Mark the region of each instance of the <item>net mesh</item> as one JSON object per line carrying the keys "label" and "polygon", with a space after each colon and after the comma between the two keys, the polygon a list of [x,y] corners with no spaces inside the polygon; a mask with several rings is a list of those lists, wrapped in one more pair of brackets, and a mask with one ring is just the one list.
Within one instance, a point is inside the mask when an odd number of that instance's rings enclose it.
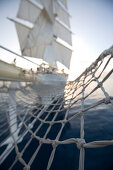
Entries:
{"label": "net mesh", "polygon": [[[34,88],[33,84],[29,82],[25,83],[20,83],[16,82],[2,81],[1,79],[0,86],[0,150],[1,154],[0,159],[2,167],[7,167],[7,169],[17,169],[17,166],[20,166],[20,169],[34,169],[34,164],[39,160],[42,165],[43,169],[51,169],[59,145],[75,144],[80,151],[79,162],[79,170],[84,170],[85,152],[85,148],[91,148],[102,147],[110,145],[113,145],[113,140],[107,140],[86,142],[84,135],[84,120],[85,116],[89,110],[92,110],[99,106],[103,105],[105,106],[109,104],[113,107],[113,96],[109,87],[108,89],[107,83],[111,84],[112,89],[112,85],[111,78],[113,78],[113,45],[112,47],[104,51],[91,66],[86,69],[78,78],[73,81],[66,83],[64,90],[59,90],[57,94],[55,90],[49,95],[44,97],[44,104],[42,104],[38,91]],[[68,137],[63,138],[63,132],[68,123],[72,123],[76,118],[80,123],[80,132],[79,136],[74,136]],[[49,153],[44,163],[44,156],[48,150]],[[41,151],[43,156],[40,156]],[[40,161],[43,157],[43,162]]]}

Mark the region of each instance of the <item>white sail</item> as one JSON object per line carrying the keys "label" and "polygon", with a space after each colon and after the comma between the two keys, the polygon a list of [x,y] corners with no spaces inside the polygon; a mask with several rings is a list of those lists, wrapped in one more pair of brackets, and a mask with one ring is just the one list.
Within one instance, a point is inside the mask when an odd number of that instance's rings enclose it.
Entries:
{"label": "white sail", "polygon": [[32,22],[30,23],[35,23],[35,22],[40,14],[40,13],[43,8],[43,6],[39,3],[34,0],[35,1],[31,0],[22,0],[20,4],[20,6],[17,14],[17,18],[21,18],[25,20]]}
{"label": "white sail", "polygon": [[54,30],[54,34],[58,37],[65,41],[69,44],[72,45],[72,42],[70,34],[71,36],[71,30],[67,27],[58,19],[55,21]]}
{"label": "white sail", "polygon": [[56,63],[58,61],[68,68],[69,70],[71,57],[72,50],[68,48],[63,45],[59,44],[61,43],[55,42],[54,43],[54,56]]}
{"label": "white sail", "polygon": [[27,56],[39,58],[43,59],[51,65],[56,65],[56,61],[59,61],[67,67],[69,68],[70,63],[71,51],[71,50],[66,47],[63,47],[66,45],[61,46],[63,45],[56,43],[56,41],[54,37],[58,38],[58,37],[70,45],[72,45],[71,34],[69,19],[69,14],[67,8],[67,4],[66,0],[22,0],[20,4],[19,10],[17,16],[17,20],[18,18],[26,22],[26,21],[29,22],[33,25],[32,29],[31,27],[26,27],[26,24],[16,23],[16,27],[19,38],[20,45],[22,54]]}
{"label": "white sail", "polygon": [[42,58],[43,60],[44,51],[46,47],[46,45],[48,45],[52,43],[53,27],[53,25],[48,16],[45,10],[44,10],[42,11],[41,11],[40,15],[33,28],[33,29],[30,30],[29,35],[30,36],[27,36],[25,43],[26,43],[22,52],[24,53],[22,54],[33,57]]}
{"label": "white sail", "polygon": [[53,4],[53,0],[48,0],[44,1],[46,0],[41,0],[42,3],[44,8],[45,9],[47,13],[50,18],[51,21],[54,22],[54,17]]}
{"label": "white sail", "polygon": [[62,21],[69,27],[70,27],[69,16],[68,10],[67,9],[62,3],[60,0],[56,0],[58,1],[55,1],[54,6],[54,12],[58,18]]}
{"label": "white sail", "polygon": [[54,53],[54,44],[53,43],[51,44],[46,46],[44,53],[43,60],[47,62],[52,66],[56,66],[56,63]]}
{"label": "white sail", "polygon": [[[26,27],[26,26],[19,23],[15,22],[15,24],[17,32],[19,38],[20,48],[21,46],[21,51],[23,51],[23,50],[25,46],[25,42],[27,37],[28,37],[30,30],[30,28]],[[23,53],[24,52],[22,52],[22,53]]]}
{"label": "white sail", "polygon": [[60,0],[65,7],[66,9],[67,7],[67,0]]}

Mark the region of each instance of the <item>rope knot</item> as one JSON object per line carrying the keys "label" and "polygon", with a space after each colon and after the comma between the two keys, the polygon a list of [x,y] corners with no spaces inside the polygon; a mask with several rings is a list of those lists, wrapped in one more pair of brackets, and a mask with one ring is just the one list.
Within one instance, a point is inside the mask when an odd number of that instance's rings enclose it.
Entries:
{"label": "rope knot", "polygon": [[45,139],[41,138],[40,137],[39,142],[40,146],[41,144],[45,143]]}
{"label": "rope knot", "polygon": [[64,119],[62,122],[62,124],[66,124],[67,121]]}
{"label": "rope knot", "polygon": [[57,140],[54,140],[52,144],[53,149],[57,147],[58,143],[57,145]]}
{"label": "rope knot", "polygon": [[36,137],[35,136],[33,133],[31,136],[32,139]]}
{"label": "rope knot", "polygon": [[25,170],[30,170],[30,166],[28,165],[27,165],[22,169]]}
{"label": "rope knot", "polygon": [[109,104],[110,102],[110,97],[106,97],[104,102],[105,104]]}
{"label": "rope knot", "polygon": [[52,120],[50,123],[51,127],[54,123]]}
{"label": "rope knot", "polygon": [[102,84],[102,82],[98,82],[98,86],[101,87],[102,87],[103,82]]}
{"label": "rope knot", "polygon": [[83,145],[86,143],[84,139],[78,139],[77,146],[78,150],[79,149],[83,148]]}
{"label": "rope knot", "polygon": [[21,160],[22,159],[21,156],[22,156],[20,152],[18,152],[16,158],[16,160]]}

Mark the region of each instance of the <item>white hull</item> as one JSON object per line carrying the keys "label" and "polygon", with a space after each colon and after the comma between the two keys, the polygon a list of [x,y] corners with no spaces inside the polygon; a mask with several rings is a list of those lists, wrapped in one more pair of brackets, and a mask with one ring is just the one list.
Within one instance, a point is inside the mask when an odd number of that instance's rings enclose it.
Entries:
{"label": "white hull", "polygon": [[67,78],[65,75],[61,74],[53,74],[55,73],[49,74],[41,74],[40,72],[39,77],[41,78],[41,82],[39,83],[33,83],[33,88],[36,89],[37,93],[38,92],[40,99],[41,104],[48,104],[45,102],[50,101],[50,102],[52,101],[52,97],[55,96],[56,96],[63,93]]}

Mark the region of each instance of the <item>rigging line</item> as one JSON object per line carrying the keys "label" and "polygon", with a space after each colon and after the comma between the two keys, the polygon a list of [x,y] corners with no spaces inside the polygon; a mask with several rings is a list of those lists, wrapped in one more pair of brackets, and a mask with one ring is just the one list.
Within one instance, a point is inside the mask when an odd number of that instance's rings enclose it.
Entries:
{"label": "rigging line", "polygon": [[[80,149],[79,162],[79,170],[84,170],[84,166],[85,156],[85,150],[82,146]],[[84,139],[84,113],[81,114],[80,125],[80,135],[81,139],[85,140]],[[85,96],[84,86],[85,82],[84,84],[86,77],[86,75],[83,80],[82,87],[82,93],[81,106],[81,110],[84,110],[84,94]]]}
{"label": "rigging line", "polygon": [[17,53],[12,51],[12,50],[9,49],[0,45],[0,49],[1,48],[17,56],[30,62],[33,64],[37,65],[38,66],[40,65],[28,59],[21,55],[17,54]]}

